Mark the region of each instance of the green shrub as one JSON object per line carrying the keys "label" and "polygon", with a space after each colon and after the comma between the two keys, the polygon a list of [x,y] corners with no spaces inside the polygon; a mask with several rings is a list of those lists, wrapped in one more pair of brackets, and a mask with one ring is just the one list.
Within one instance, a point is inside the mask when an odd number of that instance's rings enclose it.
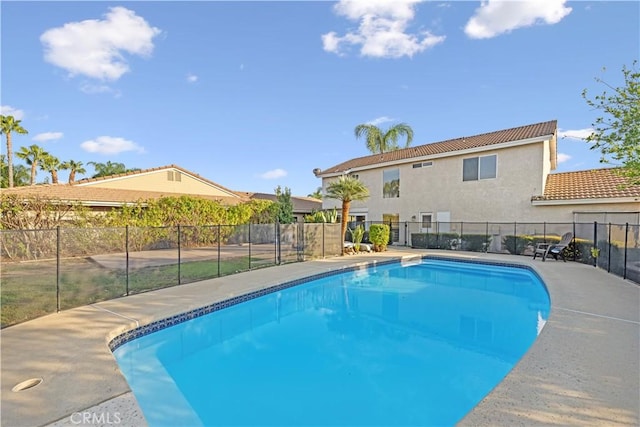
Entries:
{"label": "green shrub", "polygon": [[507,249],[509,253],[518,255],[523,254],[526,247],[533,244],[533,237],[528,235],[507,235],[503,238],[502,243],[503,247]]}
{"label": "green shrub", "polygon": [[457,243],[459,236],[457,233],[413,233],[411,236],[411,243],[413,248],[438,249],[442,249],[451,250]]}
{"label": "green shrub", "polygon": [[491,242],[492,237],[484,234],[464,234],[461,236],[462,240],[462,250],[466,251],[479,252],[486,252],[487,249]]}
{"label": "green shrub", "polygon": [[374,251],[378,252],[386,250],[390,235],[390,229],[389,225],[385,224],[371,224],[369,231],[369,240],[372,242]]}

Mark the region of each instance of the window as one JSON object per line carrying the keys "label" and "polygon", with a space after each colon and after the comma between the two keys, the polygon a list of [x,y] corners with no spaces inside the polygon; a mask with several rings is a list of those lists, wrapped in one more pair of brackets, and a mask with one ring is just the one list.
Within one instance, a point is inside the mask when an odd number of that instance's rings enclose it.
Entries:
{"label": "window", "polygon": [[435,218],[432,212],[419,212],[418,219],[420,227],[420,231],[423,233],[429,233],[433,231],[435,223],[434,222]]}
{"label": "window", "polygon": [[399,198],[399,188],[400,184],[399,173],[399,169],[392,169],[383,171],[383,198]]}
{"label": "window", "polygon": [[497,157],[496,155],[489,155],[491,156],[486,156],[463,159],[463,181],[473,181],[481,179],[488,179],[496,177]]}
{"label": "window", "polygon": [[431,229],[432,227],[432,214],[422,214],[421,217],[421,224],[422,222],[421,228],[424,229]]}
{"label": "window", "polygon": [[429,162],[424,162],[413,164],[412,166],[414,169],[419,168],[432,166],[433,162],[431,161],[427,161]]}

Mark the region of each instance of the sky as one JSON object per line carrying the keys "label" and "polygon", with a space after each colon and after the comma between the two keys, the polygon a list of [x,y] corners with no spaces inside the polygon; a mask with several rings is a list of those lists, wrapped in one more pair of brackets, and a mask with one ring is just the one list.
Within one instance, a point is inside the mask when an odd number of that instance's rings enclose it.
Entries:
{"label": "sky", "polygon": [[[88,178],[95,172],[89,162],[118,162],[129,168],[147,169],[175,164],[232,190],[273,193],[277,185],[300,197],[315,191],[322,183],[312,172],[314,168],[325,169],[352,158],[369,155],[364,141],[353,136],[357,124],[370,123],[385,129],[398,123],[410,124],[414,132],[413,146],[557,119],[559,128],[557,172],[602,168],[600,153],[583,140],[600,112],[589,108],[581,94],[585,88],[590,98],[608,89],[597,77],[614,87],[623,85],[622,66],[630,67],[640,57],[640,2],[541,0],[428,1],[410,0],[292,1],[222,1],[40,2],[3,0],[1,7],[1,112],[20,120],[28,135],[13,134],[13,151],[36,144],[62,161],[81,161],[88,172],[75,178]],[[43,182],[49,175],[39,170],[36,181]],[[60,182],[67,181],[68,171],[60,171]],[[4,135],[0,151],[6,155]]]}

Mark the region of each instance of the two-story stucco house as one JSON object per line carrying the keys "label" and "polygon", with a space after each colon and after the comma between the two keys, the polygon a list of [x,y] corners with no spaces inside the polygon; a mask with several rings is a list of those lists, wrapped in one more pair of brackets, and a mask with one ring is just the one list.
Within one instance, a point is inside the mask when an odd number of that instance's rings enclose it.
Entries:
{"label": "two-story stucco house", "polygon": [[[551,174],[557,165],[557,122],[553,120],[519,127],[438,142],[352,159],[326,169],[313,171],[322,180],[323,190],[333,180],[343,174],[356,176],[369,188],[370,196],[365,202],[352,202],[350,220],[361,221],[408,222],[421,224],[422,231],[430,231],[434,223],[473,222],[507,223],[512,222],[563,222],[605,220],[613,215],[636,223],[640,209],[640,186],[621,188],[622,178],[609,169]],[[340,201],[324,199],[323,209],[340,208]]]}

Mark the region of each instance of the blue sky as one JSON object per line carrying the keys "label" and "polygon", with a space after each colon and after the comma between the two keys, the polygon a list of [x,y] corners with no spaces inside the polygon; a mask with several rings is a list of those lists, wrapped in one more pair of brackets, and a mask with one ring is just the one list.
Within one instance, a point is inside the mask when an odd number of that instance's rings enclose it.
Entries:
{"label": "blue sky", "polygon": [[[630,66],[640,53],[640,2],[573,2],[561,0],[460,2],[363,0],[334,2],[321,1],[73,2],[2,2],[1,113],[19,118],[29,135],[13,135],[14,150],[36,143],[62,161],[73,160],[87,164],[87,178],[94,173],[88,162],[117,162],[143,169],[176,164],[235,191],[272,192],[276,186],[289,187],[294,195],[308,195],[321,184],[311,171],[369,154],[363,141],[353,137],[355,125],[372,122],[383,128],[403,121],[413,127],[415,145],[557,119],[560,130],[558,172],[602,167],[600,156],[582,140],[599,112],[590,110],[580,93],[586,88],[593,96],[607,88],[593,79],[599,76],[614,86],[622,85],[622,65]],[[39,170],[37,180],[41,183],[48,175]],[[69,172],[62,171],[60,181],[66,181]]]}

